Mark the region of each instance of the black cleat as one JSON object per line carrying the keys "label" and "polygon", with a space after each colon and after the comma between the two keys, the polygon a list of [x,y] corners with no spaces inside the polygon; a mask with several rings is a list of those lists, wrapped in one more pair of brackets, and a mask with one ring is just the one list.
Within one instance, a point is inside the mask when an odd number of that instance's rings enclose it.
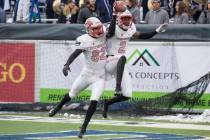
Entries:
{"label": "black cleat", "polygon": [[83,138],[84,135],[86,131],[86,129],[82,127],[81,126],[80,131],[78,135],[79,138]]}
{"label": "black cleat", "polygon": [[53,108],[49,111],[49,117],[53,117],[61,108],[60,108],[57,106]]}
{"label": "black cleat", "polygon": [[108,110],[107,100],[105,98],[104,102],[103,111],[102,112],[102,116],[105,118],[107,118],[107,114]]}
{"label": "black cleat", "polygon": [[121,96],[122,95],[122,91],[120,90],[116,90],[114,96]]}

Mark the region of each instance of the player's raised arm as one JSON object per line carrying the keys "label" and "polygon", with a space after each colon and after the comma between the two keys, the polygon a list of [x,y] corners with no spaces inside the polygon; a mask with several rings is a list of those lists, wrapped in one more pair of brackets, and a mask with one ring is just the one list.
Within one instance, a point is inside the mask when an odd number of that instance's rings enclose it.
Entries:
{"label": "player's raised arm", "polygon": [[109,38],[113,37],[113,36],[115,33],[116,24],[117,16],[118,13],[123,12],[126,10],[126,4],[122,1],[116,1],[113,5],[113,10],[112,19],[110,23],[106,37]]}
{"label": "player's raised arm", "polygon": [[136,32],[133,36],[133,38],[142,39],[150,39],[151,38],[158,33],[165,32],[167,28],[168,24],[167,23],[163,23],[165,24],[161,24],[157,29],[156,27],[155,31],[153,31],[145,33]]}
{"label": "player's raised arm", "polygon": [[113,37],[114,33],[115,35],[116,20],[117,17],[115,13],[112,17],[111,23],[110,24],[108,28],[108,33],[107,31],[106,37],[109,38]]}

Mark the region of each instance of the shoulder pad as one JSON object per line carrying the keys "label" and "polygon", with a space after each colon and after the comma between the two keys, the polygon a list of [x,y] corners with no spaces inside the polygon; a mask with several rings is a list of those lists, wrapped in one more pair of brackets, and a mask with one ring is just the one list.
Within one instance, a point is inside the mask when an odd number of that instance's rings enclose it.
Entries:
{"label": "shoulder pad", "polygon": [[81,42],[77,40],[76,39],[75,45],[78,46],[82,43]]}

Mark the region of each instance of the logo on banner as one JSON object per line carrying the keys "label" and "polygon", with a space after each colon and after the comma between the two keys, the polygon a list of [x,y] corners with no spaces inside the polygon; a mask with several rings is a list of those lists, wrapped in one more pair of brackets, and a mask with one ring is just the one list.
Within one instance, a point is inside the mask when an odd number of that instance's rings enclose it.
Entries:
{"label": "logo on banner", "polygon": [[[132,65],[136,65],[138,63],[141,65],[139,66],[143,66],[143,63],[140,61],[142,61],[148,66],[153,66],[151,65],[160,66],[159,62],[158,62],[152,54],[146,49],[141,53],[137,48],[135,51],[134,49],[134,52],[128,57],[127,62],[127,63],[131,61],[133,58],[134,57],[137,55],[138,57],[134,62]],[[153,64],[150,63],[152,62],[148,60],[148,59],[152,60]],[[145,56],[147,55],[148,57],[146,58]]]}
{"label": "logo on banner", "polygon": [[35,74],[35,47],[33,43],[0,43],[0,83],[1,87],[0,94],[0,102],[31,102],[29,103],[34,102],[34,96]]}
{"label": "logo on banner", "polygon": [[[7,82],[9,78],[11,82],[14,83],[18,84],[19,83],[23,82],[24,78],[25,80],[26,74],[26,69],[23,64],[19,63],[14,63],[9,66],[5,63],[0,63],[0,69],[4,70],[1,72],[0,73],[0,83]],[[16,71],[19,71],[20,75],[19,73],[19,76],[17,76],[15,75]]]}

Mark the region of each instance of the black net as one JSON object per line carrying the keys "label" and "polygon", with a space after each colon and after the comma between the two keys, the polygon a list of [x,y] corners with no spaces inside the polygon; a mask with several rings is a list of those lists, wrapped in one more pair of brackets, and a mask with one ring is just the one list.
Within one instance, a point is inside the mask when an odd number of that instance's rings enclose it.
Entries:
{"label": "black net", "polygon": [[156,112],[162,112],[160,111],[161,109],[164,113],[168,113],[172,111],[170,110],[176,105],[182,105],[182,108],[180,109],[187,109],[187,112],[191,111],[191,110],[196,104],[204,93],[207,88],[210,81],[210,72],[207,73],[207,74],[203,76],[199,79],[191,83],[184,87],[182,87],[178,89],[173,92],[160,97],[149,99],[139,101],[136,106],[138,110],[141,109],[141,112],[150,110],[150,112],[151,114],[151,111]]}

